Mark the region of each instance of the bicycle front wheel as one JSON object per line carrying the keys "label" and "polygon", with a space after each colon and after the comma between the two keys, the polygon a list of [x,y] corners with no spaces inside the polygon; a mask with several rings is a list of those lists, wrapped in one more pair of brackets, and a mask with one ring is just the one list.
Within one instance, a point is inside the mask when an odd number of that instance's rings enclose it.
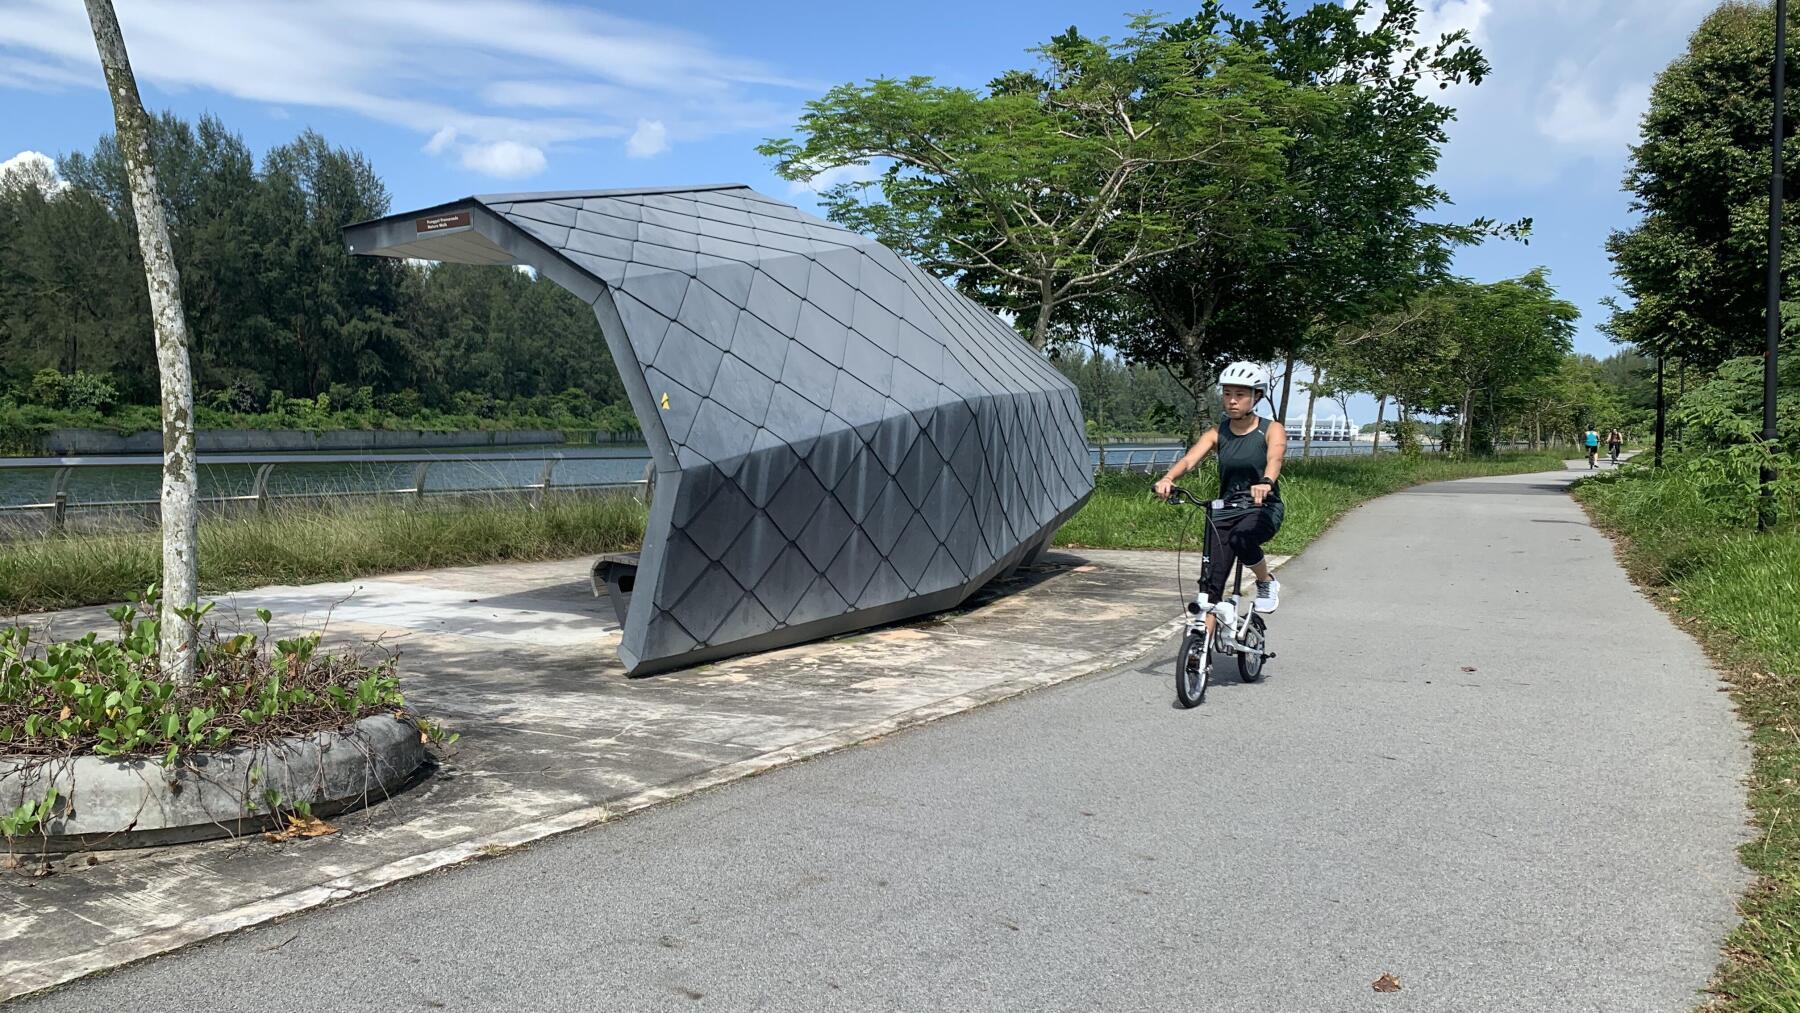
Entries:
{"label": "bicycle front wheel", "polygon": [[1185,636],[1176,660],[1176,694],[1178,704],[1185,709],[1194,707],[1203,702],[1210,677],[1211,663],[1211,634],[1207,631],[1190,629]]}
{"label": "bicycle front wheel", "polygon": [[1267,646],[1266,628],[1261,615],[1252,615],[1241,642],[1252,651],[1237,651],[1237,661],[1241,679],[1247,683],[1253,683],[1261,680],[1265,658],[1263,653]]}

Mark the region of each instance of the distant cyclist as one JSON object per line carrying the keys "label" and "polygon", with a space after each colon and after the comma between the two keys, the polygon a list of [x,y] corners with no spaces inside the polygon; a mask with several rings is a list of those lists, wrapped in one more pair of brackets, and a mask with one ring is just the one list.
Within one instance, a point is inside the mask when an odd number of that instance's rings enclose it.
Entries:
{"label": "distant cyclist", "polygon": [[1597,457],[1600,438],[1597,431],[1590,429],[1583,436],[1588,463],[1591,470],[1597,468]]}
{"label": "distant cyclist", "polygon": [[1210,602],[1223,600],[1225,580],[1239,558],[1254,571],[1256,579],[1255,611],[1269,614],[1279,607],[1280,584],[1271,575],[1262,546],[1277,533],[1285,515],[1278,484],[1286,447],[1286,432],[1281,423],[1254,413],[1258,403],[1269,396],[1270,380],[1267,368],[1248,362],[1235,362],[1221,371],[1220,382],[1225,414],[1218,426],[1204,434],[1154,486],[1156,495],[1167,500],[1177,478],[1195,468],[1210,452],[1218,451],[1221,500],[1244,494],[1252,501],[1248,508],[1215,512],[1215,530],[1207,533],[1209,564],[1205,591]]}
{"label": "distant cyclist", "polygon": [[1608,433],[1607,441],[1611,463],[1616,466],[1619,460],[1623,439],[1621,432],[1615,428]]}

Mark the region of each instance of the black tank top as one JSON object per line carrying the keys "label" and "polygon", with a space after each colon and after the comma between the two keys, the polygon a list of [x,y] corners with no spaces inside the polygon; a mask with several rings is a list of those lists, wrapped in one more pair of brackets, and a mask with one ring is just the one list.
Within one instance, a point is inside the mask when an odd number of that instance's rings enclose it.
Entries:
{"label": "black tank top", "polygon": [[[1267,465],[1269,419],[1257,416],[1255,429],[1241,436],[1232,431],[1230,417],[1221,417],[1218,429],[1218,446],[1217,453],[1222,499],[1227,499],[1234,494],[1245,492],[1264,475]],[[1278,482],[1265,500],[1275,525],[1279,526],[1284,513]]]}

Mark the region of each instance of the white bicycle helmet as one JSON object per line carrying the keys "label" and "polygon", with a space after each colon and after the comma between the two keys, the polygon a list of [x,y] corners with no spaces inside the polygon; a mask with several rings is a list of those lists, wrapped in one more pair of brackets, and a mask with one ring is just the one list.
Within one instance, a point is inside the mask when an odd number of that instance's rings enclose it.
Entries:
{"label": "white bicycle helmet", "polygon": [[1238,361],[1226,366],[1219,376],[1219,386],[1239,386],[1250,388],[1262,397],[1269,397],[1272,388],[1269,370],[1260,364],[1246,361]]}

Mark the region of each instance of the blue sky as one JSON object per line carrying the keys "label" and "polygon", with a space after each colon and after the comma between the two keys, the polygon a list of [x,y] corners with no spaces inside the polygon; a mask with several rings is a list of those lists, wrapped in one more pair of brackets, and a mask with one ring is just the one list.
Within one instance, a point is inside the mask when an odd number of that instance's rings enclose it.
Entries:
{"label": "blue sky", "polygon": [[[146,103],[192,117],[211,110],[260,151],[309,126],[368,155],[388,183],[397,211],[480,192],[736,180],[807,205],[752,149],[764,137],[788,133],[803,102],[834,83],[874,76],[919,74],[977,87],[1002,69],[1029,63],[1025,50],[1072,24],[1090,33],[1118,33],[1134,4],[1101,2],[821,4],[680,0],[661,3],[551,0],[317,0],[305,3],[118,0],[119,12]],[[1457,202],[1445,217],[1534,218],[1530,244],[1497,243],[1459,255],[1459,272],[1487,281],[1546,264],[1560,290],[1584,311],[1578,349],[1606,355],[1600,300],[1614,290],[1603,245],[1609,232],[1631,221],[1619,180],[1654,74],[1676,55],[1714,0],[1424,0],[1426,31],[1469,28],[1495,67],[1487,84],[1443,93],[1460,111],[1438,180]],[[80,0],[0,0],[0,162],[28,150],[50,154],[88,148],[112,121]]]}

